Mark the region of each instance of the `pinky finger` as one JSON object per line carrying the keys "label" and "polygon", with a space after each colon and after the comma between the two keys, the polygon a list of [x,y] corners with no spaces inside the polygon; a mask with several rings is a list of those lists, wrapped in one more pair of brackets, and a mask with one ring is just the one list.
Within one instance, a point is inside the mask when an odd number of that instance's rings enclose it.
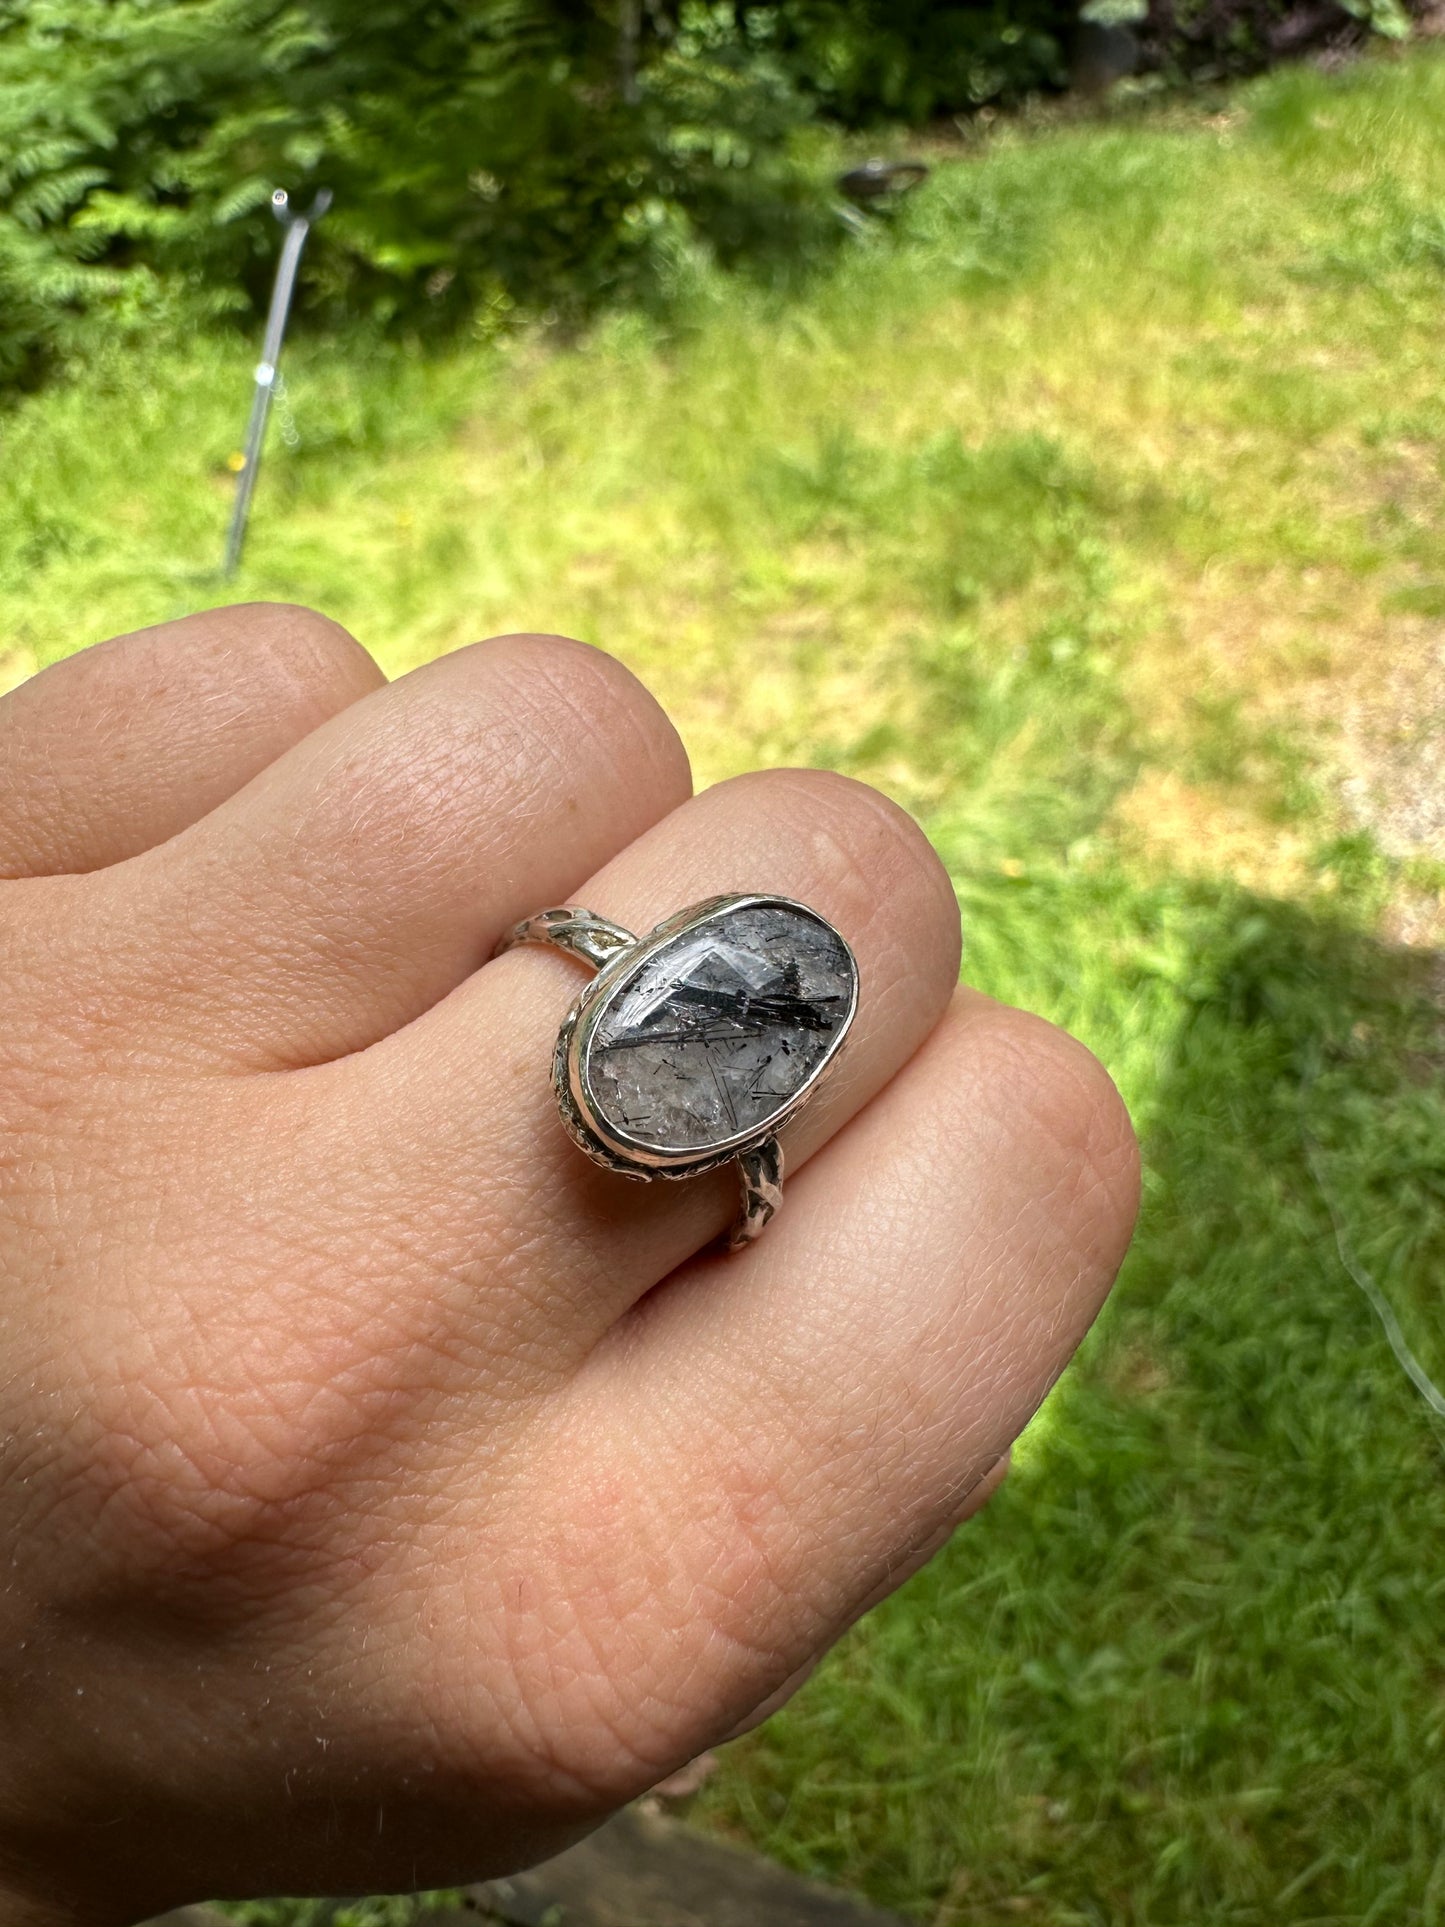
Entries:
{"label": "pinky finger", "polygon": [[[981,1512],[1003,1483],[1010,1469],[1010,1455],[1004,1454],[977,1482],[960,1503],[958,1514],[928,1536],[926,1540],[886,1574],[835,1631],[834,1638],[839,1638],[914,1577],[939,1553],[961,1527]],[[786,1705],[814,1674],[826,1654],[826,1648],[812,1655],[725,1736],[725,1742],[736,1740],[757,1729]]]}
{"label": "pinky finger", "polygon": [[[604,1398],[630,1406],[658,1518],[680,1596],[708,1599],[709,1622],[692,1635],[731,1656],[726,1693],[739,1719],[835,1639],[875,1594],[891,1590],[919,1551],[947,1534],[1061,1372],[1100,1306],[1126,1249],[1137,1203],[1137,1151],[1115,1088],[1089,1052],[1044,1023],[963,990],[933,1037],[873,1103],[798,1176],[776,1223],[742,1260],[696,1259],[641,1303],[590,1363]],[[677,1642],[670,1664],[692,1668],[691,1639]]]}

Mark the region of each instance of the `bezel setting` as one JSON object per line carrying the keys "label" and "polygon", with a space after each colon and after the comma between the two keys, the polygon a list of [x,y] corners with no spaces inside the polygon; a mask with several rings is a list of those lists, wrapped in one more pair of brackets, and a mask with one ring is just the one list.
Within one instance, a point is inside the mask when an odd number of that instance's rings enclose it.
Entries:
{"label": "bezel setting", "polygon": [[[553,1082],[563,1123],[575,1143],[596,1162],[621,1175],[637,1180],[690,1177],[722,1166],[757,1148],[800,1112],[844,1046],[857,1009],[859,984],[856,958],[846,940],[816,910],[793,899],[773,894],[718,895],[674,914],[628,948],[613,955],[580,992],[560,1027],[553,1062]],[[726,914],[754,908],[777,908],[824,926],[842,947],[850,966],[849,1004],[822,1057],[795,1091],[759,1124],[704,1147],[662,1148],[632,1138],[603,1115],[587,1078],[588,1047],[597,1026],[631,979],[657,954],[695,928]]]}

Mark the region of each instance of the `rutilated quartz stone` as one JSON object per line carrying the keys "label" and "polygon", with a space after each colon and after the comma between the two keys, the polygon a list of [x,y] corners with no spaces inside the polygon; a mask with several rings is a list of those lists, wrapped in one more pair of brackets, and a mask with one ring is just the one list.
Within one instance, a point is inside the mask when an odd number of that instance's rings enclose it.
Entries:
{"label": "rutilated quartz stone", "polygon": [[818,1072],[848,1020],[855,994],[855,966],[846,945],[823,919],[799,906],[763,903],[721,910],[668,942],[613,991],[587,1045],[584,1074],[596,1113],[607,1128],[650,1150],[703,1152],[743,1135],[760,1133]]}

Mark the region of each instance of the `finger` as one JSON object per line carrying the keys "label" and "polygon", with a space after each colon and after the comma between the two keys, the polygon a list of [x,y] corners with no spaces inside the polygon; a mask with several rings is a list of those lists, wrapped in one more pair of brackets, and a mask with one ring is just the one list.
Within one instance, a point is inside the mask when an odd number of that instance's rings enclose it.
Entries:
{"label": "finger", "polygon": [[[464,1395],[486,1350],[526,1333],[551,1345],[558,1370],[566,1370],[629,1304],[727,1225],[738,1209],[735,1168],[680,1182],[632,1183],[591,1163],[563,1132],[548,1072],[559,1022],[586,976],[573,959],[529,948],[500,957],[419,1022],[345,1069],[346,1142],[337,1155],[352,1160],[357,1196],[384,1196],[395,1219],[412,1226],[433,1270],[459,1282],[458,1385]],[[770,890],[804,900],[843,931],[858,959],[860,995],[848,1046],[808,1107],[784,1135],[792,1169],[887,1082],[941,1016],[957,978],[960,936],[956,898],[944,869],[914,821],[873,789],[827,772],[782,770],[720,784],[672,813],[577,892],[578,900],[637,931],[681,907],[721,891]],[[742,1254],[725,1260],[729,1285]]]}
{"label": "finger", "polygon": [[[928,1045],[882,1095],[802,1173],[786,1211],[725,1284],[708,1265],[689,1265],[612,1333],[579,1378],[575,1423],[595,1442],[610,1411],[616,1443],[595,1483],[648,1520],[637,1557],[654,1559],[666,1622],[687,1628],[660,1657],[668,1676],[650,1684],[661,1700],[684,1690],[703,1648],[733,1656],[729,1695],[739,1717],[829,1641],[911,1550],[948,1526],[983,1472],[1008,1448],[1059,1374],[1099,1307],[1127,1245],[1137,1201],[1137,1156],[1127,1118],[1109,1080],[1087,1052],[1046,1025],[964,991]],[[701,1626],[689,1623],[682,1600],[707,1600]]]}
{"label": "finger", "polygon": [[[984,1474],[960,1502],[957,1515],[929,1535],[923,1545],[906,1554],[852,1610],[835,1633],[839,1637],[913,1578],[945,1547],[959,1529],[982,1510],[1004,1482],[1010,1468],[1010,1458],[1007,1453]],[[826,1655],[826,1648],[815,1653],[767,1695],[759,1705],[725,1735],[729,1742],[755,1730],[785,1706],[814,1674]]]}
{"label": "finger", "polygon": [[691,783],[685,753],[666,715],[630,673],[599,651],[556,637],[512,636],[456,651],[381,689],[308,737],[255,784],[153,858],[116,906],[118,969],[167,1033],[208,1061],[254,1070],[313,1064],[355,1052],[423,1012],[488,957],[505,927],[545,900],[561,897],[686,796]]}
{"label": "finger", "polygon": [[313,611],[284,604],[256,604],[209,611],[111,639],[51,666],[0,700],[0,877],[88,873],[150,849],[204,816],[321,723],[385,681],[379,669],[343,628]]}

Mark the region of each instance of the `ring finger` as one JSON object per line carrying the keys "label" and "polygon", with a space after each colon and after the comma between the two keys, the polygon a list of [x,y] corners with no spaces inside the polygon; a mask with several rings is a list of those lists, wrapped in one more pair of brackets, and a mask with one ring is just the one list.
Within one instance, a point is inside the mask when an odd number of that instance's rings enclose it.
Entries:
{"label": "ring finger", "polygon": [[[527,1321],[559,1346],[559,1363],[576,1360],[629,1304],[724,1228],[737,1208],[737,1179],[731,1167],[681,1183],[638,1185],[591,1164],[563,1133],[548,1073],[560,1018],[586,978],[576,963],[558,954],[524,949],[497,959],[404,1030],[333,1072],[346,1082],[347,1155],[361,1194],[390,1189],[393,1218],[409,1225],[412,1242],[435,1270],[456,1281],[472,1348],[495,1344],[495,1321]],[[788,1161],[795,1166],[870,1099],[923,1042],[945,1008],[959,969],[959,912],[947,874],[915,824],[887,800],[861,784],[820,772],[783,770],[725,783],[675,810],[576,892],[576,901],[639,932],[681,907],[720,892],[756,889],[797,897],[841,929],[858,957],[861,996],[849,1047],[807,1111],[784,1134]],[[459,1355],[462,1383],[478,1361]],[[493,1253],[484,1273],[475,1254]]]}

